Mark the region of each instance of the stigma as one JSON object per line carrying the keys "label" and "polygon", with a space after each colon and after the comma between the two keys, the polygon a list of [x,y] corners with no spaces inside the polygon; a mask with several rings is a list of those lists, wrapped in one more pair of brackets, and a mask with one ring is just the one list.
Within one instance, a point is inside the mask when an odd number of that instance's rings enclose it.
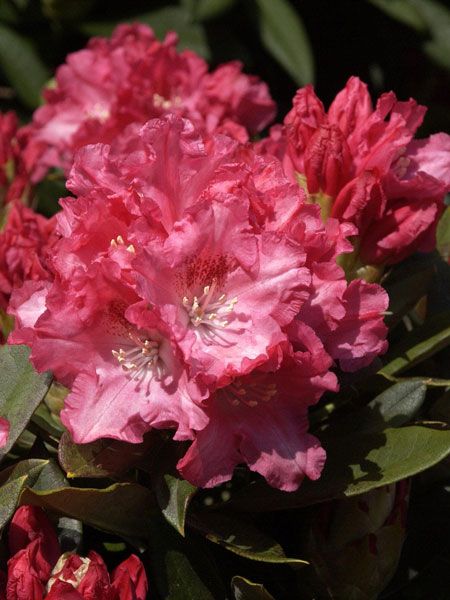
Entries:
{"label": "stigma", "polygon": [[134,333],[129,332],[130,346],[128,349],[120,348],[111,352],[113,356],[124,371],[129,375],[131,380],[137,382],[137,389],[142,385],[147,384],[147,393],[152,379],[161,380],[164,375],[164,371],[163,364],[160,358],[159,346],[159,342],[149,339],[142,339]]}

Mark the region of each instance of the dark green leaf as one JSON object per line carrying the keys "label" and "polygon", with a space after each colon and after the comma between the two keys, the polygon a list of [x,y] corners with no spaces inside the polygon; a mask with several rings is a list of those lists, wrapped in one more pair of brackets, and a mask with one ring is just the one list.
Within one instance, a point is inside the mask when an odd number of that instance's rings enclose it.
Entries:
{"label": "dark green leaf", "polygon": [[210,19],[216,18],[231,8],[236,2],[236,0],[185,0],[184,4],[186,5],[191,4],[190,12],[194,20],[204,21]]}
{"label": "dark green leaf", "polygon": [[13,467],[2,472],[0,476],[2,480],[6,473],[6,478],[0,488],[0,530],[7,523],[12,516],[19,502],[20,495],[24,488],[34,484],[42,470],[48,465],[49,461],[45,460],[32,459],[19,462]]}
{"label": "dark green leaf", "polygon": [[403,23],[420,31],[423,31],[427,29],[426,23],[418,9],[408,0],[368,0],[374,5],[386,13],[391,17]]}
{"label": "dark green leaf", "polygon": [[307,33],[299,15],[288,0],[256,0],[260,13],[259,25],[262,40],[267,49],[292,77],[297,84],[304,85],[314,81],[314,68],[312,51]]}
{"label": "dark green leaf", "polygon": [[111,477],[116,477],[127,472],[141,460],[150,447],[150,437],[140,444],[131,444],[116,440],[102,439],[86,444],[76,444],[72,441],[69,433],[65,432],[61,437],[58,450],[59,460],[69,479],[80,477],[100,478]]}
{"label": "dark green leaf", "polygon": [[10,434],[6,445],[0,452],[0,459],[8,453],[17,439],[26,427],[34,411],[45,395],[51,383],[51,377],[48,373],[38,374],[28,360],[30,350],[24,346],[9,346],[5,345],[0,348],[0,371],[1,375],[0,390],[0,415],[8,419],[10,423]]}
{"label": "dark green leaf", "polygon": [[158,590],[160,597],[169,600],[224,600],[227,596],[222,582],[216,567],[209,554],[197,540],[182,538],[163,518],[154,518],[151,522],[150,549],[150,565],[152,572],[152,578]]}
{"label": "dark green leaf", "polygon": [[446,208],[446,209],[442,217],[439,222],[437,229],[436,237],[437,241],[437,247],[439,251],[445,260],[449,260],[450,256],[450,206]]}
{"label": "dark green leaf", "polygon": [[[420,381],[404,381],[396,384],[385,391],[369,403],[368,407],[372,414],[379,414],[384,425],[390,427],[399,427],[413,418],[417,413],[424,401],[426,393],[426,386]],[[358,427],[358,431],[363,431],[368,432],[377,430],[377,426],[374,422],[367,427]]]}
{"label": "dark green leaf", "polygon": [[19,97],[28,108],[35,108],[40,102],[40,93],[43,86],[50,76],[47,69],[29,40],[19,35],[12,29],[3,24],[0,24],[0,66]]}
{"label": "dark green leaf", "polygon": [[423,326],[419,327],[408,335],[397,345],[391,347],[385,359],[386,365],[378,372],[383,375],[395,375],[404,371],[419,363],[450,344],[450,312],[445,312],[434,317],[426,321]]}
{"label": "dark green leaf", "polygon": [[355,421],[355,431],[352,436],[322,439],[328,458],[321,478],[314,482],[305,480],[297,492],[287,493],[272,489],[262,482],[258,482],[235,494],[230,504],[234,509],[254,511],[282,510],[304,506],[340,497],[357,495],[378,487],[410,477],[436,464],[450,453],[450,430],[414,425],[398,428],[390,428],[378,433],[360,433]]}
{"label": "dark green leaf", "polygon": [[195,493],[197,488],[180,477],[176,468],[176,464],[184,450],[169,441],[164,446],[158,454],[154,466],[152,476],[153,487],[159,505],[165,518],[180,534],[184,536],[186,513],[189,503]]}
{"label": "dark green leaf", "polygon": [[133,483],[122,483],[113,485],[104,489],[80,488],[72,488],[68,487],[51,491],[27,489],[23,491],[20,500],[21,504],[31,504],[40,506],[65,516],[74,518],[94,527],[126,538],[147,539],[149,535],[149,522],[155,508],[153,496],[147,488]]}
{"label": "dark green leaf", "polygon": [[287,557],[279,544],[258,529],[248,520],[244,521],[233,514],[204,512],[189,516],[188,522],[195,530],[204,535],[209,540],[240,556],[257,561],[282,564],[308,564],[307,561]]}
{"label": "dark green leaf", "polygon": [[240,576],[234,576],[231,582],[231,585],[235,600],[274,600],[273,596],[269,594],[262,584],[254,583]]}

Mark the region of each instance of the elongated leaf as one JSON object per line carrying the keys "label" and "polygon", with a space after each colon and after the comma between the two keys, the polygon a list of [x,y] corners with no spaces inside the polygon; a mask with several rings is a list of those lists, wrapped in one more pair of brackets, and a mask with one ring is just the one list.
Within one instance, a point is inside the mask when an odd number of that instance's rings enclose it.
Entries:
{"label": "elongated leaf", "polygon": [[108,439],[103,439],[87,444],[76,445],[71,439],[69,433],[65,432],[62,436],[59,445],[58,454],[60,463],[69,479],[80,477],[101,478],[118,476],[125,473],[138,463],[149,449],[151,442],[149,437],[141,444],[134,444]]}
{"label": "elongated leaf", "polygon": [[16,465],[12,469],[8,469],[8,475],[6,479],[0,487],[0,529],[4,527],[5,525],[13,515],[16,508],[19,502],[20,494],[26,486],[30,486],[34,484],[42,471],[48,464],[49,461],[45,460],[32,459],[30,460],[22,461]]}
{"label": "elongated leaf", "polygon": [[3,24],[0,24],[0,65],[9,81],[24,104],[30,108],[35,108],[40,103],[40,92],[46,81],[49,79],[50,75],[47,69],[29,40],[19,35],[12,29]]}
{"label": "elongated leaf", "polygon": [[439,222],[437,229],[436,237],[437,241],[437,247],[444,259],[448,261],[450,257],[450,206],[446,208],[446,209],[442,217]]}
{"label": "elongated leaf", "polygon": [[336,498],[357,495],[378,487],[410,477],[434,465],[450,454],[450,430],[414,425],[397,428],[390,428],[378,433],[358,433],[358,425],[355,421],[355,431],[351,438],[346,436],[321,440],[327,452],[328,459],[321,478],[314,482],[305,480],[297,492],[289,493],[280,492],[271,488],[262,482],[258,482],[237,493],[230,503],[233,509],[255,511],[282,510],[304,506]]}
{"label": "elongated leaf", "polygon": [[410,334],[400,343],[390,349],[386,357],[386,365],[378,372],[383,375],[395,375],[404,371],[419,363],[450,344],[450,311],[436,316],[425,323]]}
{"label": "elongated leaf", "polygon": [[314,81],[314,67],[312,51],[306,30],[298,13],[288,0],[256,0],[260,13],[259,25],[262,41],[268,50],[292,77],[297,84],[304,85]]}
{"label": "elongated leaf", "polygon": [[252,560],[270,563],[287,564],[308,564],[307,561],[287,557],[279,544],[258,529],[248,521],[244,521],[233,514],[202,512],[189,517],[188,522],[195,530],[203,534],[209,540],[224,547],[228,550],[238,555]]}
{"label": "elongated leaf", "polygon": [[234,594],[235,600],[274,600],[273,596],[269,594],[262,584],[254,583],[240,576],[234,576],[231,582],[232,590]]}
{"label": "elongated leaf", "polygon": [[68,487],[51,491],[47,491],[27,489],[22,492],[20,500],[21,504],[31,504],[40,506],[59,513],[65,516],[74,518],[99,529],[127,538],[135,538],[141,540],[147,539],[149,535],[149,522],[155,507],[152,494],[147,488],[133,483],[114,484],[106,489],[80,488],[72,488]]}
{"label": "elongated leaf", "polygon": [[169,441],[163,447],[158,454],[153,467],[152,476],[152,484],[159,505],[165,518],[180,534],[184,536],[186,513],[189,503],[196,492],[197,488],[180,477],[176,468],[176,464],[185,451],[184,447]]}
{"label": "elongated leaf", "polygon": [[37,374],[29,361],[29,349],[24,346],[9,346],[5,345],[0,348],[0,415],[8,419],[10,423],[10,432],[7,444],[0,452],[0,460],[8,453],[17,439],[26,427],[34,411],[45,395],[51,383],[51,376],[47,374]]}
{"label": "elongated leaf", "polygon": [[210,555],[199,541],[183,538],[162,518],[154,518],[151,522],[150,549],[150,564],[152,581],[154,581],[160,597],[169,600],[224,600],[228,597],[225,590],[216,566]]}
{"label": "elongated leaf", "polygon": [[420,31],[426,30],[426,23],[418,9],[408,0],[368,0],[374,5],[383,11],[391,17],[403,23]]}

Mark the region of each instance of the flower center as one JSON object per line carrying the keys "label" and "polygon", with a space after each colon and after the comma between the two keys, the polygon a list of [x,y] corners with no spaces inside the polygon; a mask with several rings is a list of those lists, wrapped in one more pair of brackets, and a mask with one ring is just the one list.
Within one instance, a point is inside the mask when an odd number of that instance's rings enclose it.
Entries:
{"label": "flower center", "polygon": [[237,296],[228,301],[226,294],[218,295],[217,284],[217,279],[214,278],[211,285],[208,285],[203,288],[203,293],[199,296],[193,296],[192,300],[189,296],[184,296],[182,302],[188,313],[190,321],[196,329],[203,325],[211,329],[220,329],[228,326],[228,320],[224,318],[233,311],[238,300]]}
{"label": "flower center", "polygon": [[164,367],[160,358],[159,347],[159,342],[149,339],[142,339],[134,333],[130,331],[129,336],[131,343],[129,349],[119,348],[119,350],[112,350],[112,354],[124,371],[130,375],[131,380],[136,381],[138,389],[143,383],[147,383],[147,394],[150,382],[154,379],[161,380],[164,375]]}
{"label": "flower center", "polygon": [[252,408],[256,407],[261,402],[268,402],[276,395],[277,391],[276,383],[270,380],[266,374],[253,374],[249,380],[237,379],[232,383],[226,387],[219,390],[218,395],[224,398],[233,406],[238,406],[242,404]]}
{"label": "flower center", "polygon": [[157,93],[153,93],[153,105],[157,108],[161,108],[165,110],[168,110],[174,107],[177,108],[181,106],[182,100],[180,96],[175,96],[171,99],[167,99],[163,96]]}

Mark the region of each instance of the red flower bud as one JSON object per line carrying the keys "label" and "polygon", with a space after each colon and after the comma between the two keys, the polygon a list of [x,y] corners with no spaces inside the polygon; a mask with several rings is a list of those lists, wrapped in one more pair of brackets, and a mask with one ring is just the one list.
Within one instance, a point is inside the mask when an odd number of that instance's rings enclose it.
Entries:
{"label": "red flower bud", "polygon": [[321,125],[311,138],[305,151],[304,168],[309,194],[315,194],[321,192],[329,196],[334,198],[350,177],[351,162],[348,148],[342,133],[339,128],[333,125]]}
{"label": "red flower bud", "polygon": [[55,531],[52,525],[43,510],[34,506],[22,506],[16,512],[9,527],[9,547],[10,553],[13,557],[21,550],[28,548],[33,544],[33,568],[42,582],[45,583],[50,576],[51,572],[61,553],[61,551]]}
{"label": "red flower bud", "polygon": [[40,564],[40,540],[36,539],[28,545],[25,549],[21,550],[8,561],[8,579],[6,589],[6,596],[8,600],[43,600],[45,592],[44,584],[41,579],[41,573],[34,566]]}
{"label": "red flower bud", "polygon": [[118,600],[147,600],[148,584],[144,567],[137,555],[132,555],[120,564],[114,571],[112,575],[112,586],[118,593]]}

